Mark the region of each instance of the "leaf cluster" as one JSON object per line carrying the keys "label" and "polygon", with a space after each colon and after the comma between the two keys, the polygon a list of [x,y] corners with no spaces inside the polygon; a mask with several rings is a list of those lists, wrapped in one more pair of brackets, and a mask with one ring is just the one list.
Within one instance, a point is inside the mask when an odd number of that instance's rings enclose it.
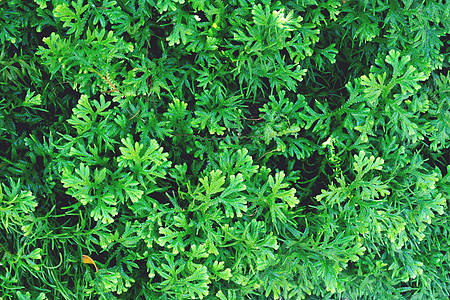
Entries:
{"label": "leaf cluster", "polygon": [[[448,37],[450,24],[446,1],[348,1],[284,0],[280,1],[126,0],[16,0],[0,2],[0,144],[3,150],[0,160],[0,293],[4,299],[448,299],[450,287],[448,204],[450,187],[450,90]],[[96,263],[95,269],[82,258],[87,256]]]}

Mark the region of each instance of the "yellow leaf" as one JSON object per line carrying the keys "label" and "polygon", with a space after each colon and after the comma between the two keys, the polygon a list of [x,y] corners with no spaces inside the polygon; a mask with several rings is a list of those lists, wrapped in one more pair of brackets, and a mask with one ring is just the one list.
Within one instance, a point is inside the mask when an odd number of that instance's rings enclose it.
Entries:
{"label": "yellow leaf", "polygon": [[96,265],[94,260],[88,256],[86,255],[82,255],[82,262],[86,264],[93,264],[96,270],[97,273],[98,269]]}

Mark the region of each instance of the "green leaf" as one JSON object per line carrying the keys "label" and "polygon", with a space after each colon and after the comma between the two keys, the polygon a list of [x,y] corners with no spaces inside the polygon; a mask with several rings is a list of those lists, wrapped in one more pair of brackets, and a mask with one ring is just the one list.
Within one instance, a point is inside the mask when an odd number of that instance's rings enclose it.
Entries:
{"label": "green leaf", "polygon": [[[299,201],[295,195],[296,191],[294,187],[289,190],[284,190],[290,185],[286,182],[283,182],[285,176],[284,172],[277,172],[274,177],[270,175],[266,184],[265,183],[258,193],[260,199],[260,205],[268,207],[270,212],[271,220],[276,227],[277,231],[280,227],[282,225],[277,222],[281,221],[282,224],[286,224],[288,221],[290,213],[288,207],[293,207],[299,203]],[[264,195],[269,186],[270,190],[269,195]]]}
{"label": "green leaf", "polygon": [[119,158],[119,165],[126,160],[132,160],[137,165],[141,164],[144,159],[142,158],[140,153],[144,146],[138,142],[135,142],[134,147],[133,147],[132,143],[132,139],[128,136],[127,139],[122,139],[122,143],[126,146],[125,147],[121,147],[118,149],[122,152],[122,156],[123,157]]}
{"label": "green leaf", "polygon": [[39,5],[40,9],[45,9],[47,6],[47,0],[34,0],[35,3]]}
{"label": "green leaf", "polygon": [[213,195],[217,193],[221,192],[225,190],[225,188],[221,187],[224,185],[226,177],[221,175],[223,171],[219,170],[214,170],[210,172],[210,176],[207,176],[199,180],[203,187],[208,198]]}
{"label": "green leaf", "polygon": [[277,132],[269,125],[267,124],[264,128],[263,133],[263,137],[266,144],[269,144],[272,139],[277,136]]}
{"label": "green leaf", "polygon": [[17,299],[22,300],[44,300],[48,299],[46,295],[42,292],[35,298],[34,299],[30,293],[31,292],[22,293],[21,291],[17,291],[16,293]]}
{"label": "green leaf", "polygon": [[368,101],[369,105],[372,107],[376,107],[378,104],[380,96],[387,94],[390,90],[390,88],[384,85],[387,75],[386,71],[385,73],[375,76],[374,74],[370,73],[368,78],[366,75],[361,76],[361,82],[360,80],[361,85],[366,86],[365,90],[364,88],[365,97]]}
{"label": "green leaf", "polygon": [[[163,178],[166,173],[166,168],[170,166],[171,163],[167,159],[168,154],[163,152],[163,148],[159,146],[156,140],[152,139],[148,141],[149,146],[136,142],[133,147],[132,139],[129,135],[126,139],[122,139],[122,143],[126,146],[119,148],[122,154],[118,159],[119,167],[129,167],[140,184],[146,189],[150,190],[153,188],[158,189],[155,187],[156,178]],[[131,200],[136,201],[137,198],[133,196]],[[130,185],[128,182],[126,186]]]}
{"label": "green leaf", "polygon": [[400,60],[400,52],[394,50],[390,50],[388,55],[385,61],[390,64],[393,68],[393,75],[392,75],[394,83],[400,84],[402,92],[402,94],[413,93],[422,87],[418,83],[418,81],[425,81],[428,77],[422,72],[416,72],[416,68],[414,66],[410,65],[406,68],[407,63],[411,60],[410,56],[404,55]]}
{"label": "green leaf", "polygon": [[339,263],[338,262],[326,261],[320,261],[315,265],[317,272],[317,276],[318,276],[324,280],[326,287],[327,291],[334,293],[337,291],[342,289],[342,287],[338,280],[338,275],[342,269],[339,265]]}
{"label": "green leaf", "polygon": [[43,257],[41,255],[42,249],[40,248],[35,248],[30,254],[24,255],[20,258],[24,259],[28,266],[29,266],[35,270],[38,271],[40,270],[40,266],[37,264],[35,260],[39,260]]}
{"label": "green leaf", "polygon": [[336,186],[333,182],[328,186],[328,190],[326,190],[322,189],[320,194],[316,196],[317,201],[323,201],[325,202],[332,207],[336,204],[346,203],[345,202],[350,195],[349,190],[345,182],[345,178],[343,176],[337,180],[340,186]]}
{"label": "green leaf", "polygon": [[181,252],[185,252],[185,246],[184,238],[186,234],[186,232],[182,231],[174,231],[166,227],[160,227],[158,232],[162,235],[158,238],[157,242],[161,247],[165,246],[166,242],[168,244],[167,247],[168,249],[172,249],[172,253],[175,255]]}
{"label": "green leaf", "polygon": [[365,152],[361,150],[358,155],[354,155],[355,162],[353,163],[353,167],[357,174],[357,180],[363,179],[361,178],[370,171],[373,170],[381,170],[385,161],[382,158],[378,157],[375,160],[375,156],[371,156],[367,159]]}
{"label": "green leaf", "polygon": [[109,202],[115,203],[114,201],[110,201],[114,198],[110,194],[111,200],[109,200],[105,197],[101,199],[97,202],[97,204],[92,210],[90,214],[94,219],[96,221],[101,220],[102,223],[106,224],[110,224],[114,222],[114,218],[112,218],[118,214],[117,208],[115,206],[111,206],[106,203]]}
{"label": "green leaf", "polygon": [[212,273],[218,277],[219,278],[225,280],[229,280],[232,276],[231,270],[230,268],[226,268],[225,270],[224,263],[225,262],[222,262],[214,261],[213,265],[211,268]]}
{"label": "green leaf", "polygon": [[75,12],[70,9],[66,4],[60,4],[55,7],[54,12],[55,16],[59,18],[64,22],[63,26],[69,27],[67,34],[75,33],[75,38],[79,38],[84,30],[84,20],[82,20],[81,15],[88,9],[89,5],[87,4],[83,6],[83,0],[78,0],[78,2],[72,1],[71,3],[75,11]]}
{"label": "green leaf", "polygon": [[99,270],[94,278],[89,284],[92,286],[102,294],[114,291],[117,291],[117,289],[120,279],[120,273],[115,270],[113,269],[115,268],[109,268],[107,269],[99,269]]}
{"label": "green leaf", "polygon": [[79,168],[75,168],[75,175],[68,167],[64,168],[63,173],[61,180],[65,188],[69,188],[68,193],[76,198],[85,205],[89,202],[91,202],[96,198],[90,194],[92,188],[92,184],[90,176],[90,169],[82,163],[80,163]]}
{"label": "green leaf", "polygon": [[126,222],[124,231],[120,237],[118,241],[120,243],[124,246],[128,248],[132,248],[135,247],[138,242],[142,239],[141,234],[141,224],[136,221],[132,224],[131,222]]}
{"label": "green leaf", "polygon": [[133,202],[137,202],[142,196],[144,192],[137,187],[139,187],[139,183],[133,179],[129,173],[125,177],[119,180],[120,185],[121,189],[125,192],[125,199],[129,199]]}
{"label": "green leaf", "polygon": [[206,258],[210,255],[209,254],[207,251],[205,243],[198,246],[194,244],[195,245],[191,245],[191,247],[190,251],[187,255],[193,259]]}
{"label": "green leaf", "polygon": [[22,104],[22,106],[30,107],[37,106],[41,105],[42,101],[41,96],[40,94],[35,95],[35,91],[31,92],[31,90],[28,90],[26,95],[25,100]]}
{"label": "green leaf", "polygon": [[79,100],[77,106],[73,109],[73,113],[72,117],[68,121],[68,123],[74,126],[77,130],[78,134],[81,134],[90,130],[96,120],[96,113],[93,109],[90,103],[87,95],[82,95]]}
{"label": "green leaf", "polygon": [[315,56],[314,59],[316,63],[319,70],[323,70],[324,61],[322,58],[322,56],[328,60],[333,65],[336,61],[336,54],[338,54],[338,50],[335,47],[335,43],[333,43],[324,49],[319,50],[318,53],[320,55]]}
{"label": "green leaf", "polygon": [[228,186],[222,193],[217,200],[224,205],[225,209],[225,215],[228,217],[234,217],[234,211],[237,217],[242,217],[242,212],[247,211],[247,205],[246,197],[240,194],[240,192],[246,189],[243,178],[242,174],[238,173],[237,175],[230,175],[230,182]]}
{"label": "green leaf", "polygon": [[193,299],[196,297],[203,299],[203,297],[208,295],[209,293],[208,285],[210,282],[206,266],[196,264],[192,264],[195,266],[192,274],[183,280],[188,284],[186,284],[185,291],[189,293],[190,297]]}

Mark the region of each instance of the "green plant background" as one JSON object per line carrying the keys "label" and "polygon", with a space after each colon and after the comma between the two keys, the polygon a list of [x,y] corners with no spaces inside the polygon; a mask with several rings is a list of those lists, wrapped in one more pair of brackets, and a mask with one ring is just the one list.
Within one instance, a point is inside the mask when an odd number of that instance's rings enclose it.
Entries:
{"label": "green plant background", "polygon": [[[0,299],[448,299],[450,292],[450,230],[448,205],[450,189],[450,80],[449,69],[450,5],[442,0],[326,0],[259,1],[247,0],[76,0],[0,1],[0,173]],[[82,254],[93,258],[99,270],[82,261]]]}

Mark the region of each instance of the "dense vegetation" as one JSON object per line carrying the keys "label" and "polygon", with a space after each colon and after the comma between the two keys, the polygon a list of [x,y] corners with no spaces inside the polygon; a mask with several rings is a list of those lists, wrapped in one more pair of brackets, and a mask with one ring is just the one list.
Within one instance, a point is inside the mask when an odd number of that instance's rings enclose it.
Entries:
{"label": "dense vegetation", "polygon": [[0,299],[446,299],[450,296],[450,223],[448,207],[450,188],[450,77],[449,73],[450,5],[443,0],[117,0],[5,0],[0,2],[0,145]]}

